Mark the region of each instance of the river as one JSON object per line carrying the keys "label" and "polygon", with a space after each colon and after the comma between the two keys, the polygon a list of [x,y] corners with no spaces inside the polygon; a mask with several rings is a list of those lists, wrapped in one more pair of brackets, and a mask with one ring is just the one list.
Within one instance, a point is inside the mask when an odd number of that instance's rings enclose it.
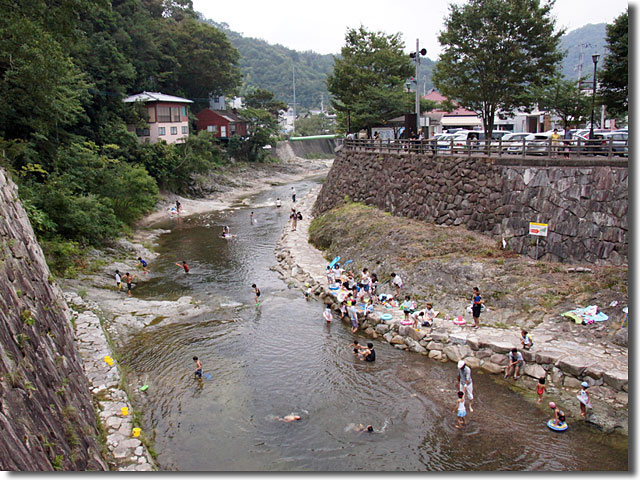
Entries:
{"label": "river", "polygon": [[[315,300],[305,300],[300,290],[292,289],[269,267],[275,264],[274,248],[287,221],[290,205],[290,184],[250,197],[250,206],[237,205],[229,210],[165,220],[153,226],[172,230],[159,238],[159,257],[152,262],[150,277],[133,291],[138,298],[171,300],[187,294],[214,307],[214,314],[147,327],[125,344],[121,361],[132,371],[131,378],[150,385],[141,404],[146,434],[152,438],[161,469],[185,471],[426,471],[473,470],[626,470],[628,466],[627,437],[602,434],[574,419],[568,432],[552,433],[545,425],[549,412],[537,407],[482,373],[474,371],[475,413],[467,415],[468,425],[462,429],[455,428],[455,365],[434,362],[421,355],[400,351],[382,341],[374,340],[378,360],[371,364],[357,360],[348,346],[354,338],[366,343],[368,338],[352,335],[347,325],[336,320],[327,326],[322,317],[323,305]],[[210,379],[194,380],[194,355],[199,357]],[[300,198],[316,182],[310,180],[294,184]],[[291,413],[298,413],[303,419],[289,424],[275,418]],[[357,433],[352,426],[359,423],[373,425],[375,433]],[[222,225],[228,225],[236,237],[228,241],[219,237]],[[252,283],[262,289],[261,303],[254,305]],[[186,259],[191,269],[187,275],[175,263]],[[284,206],[277,210],[273,203],[278,195]],[[252,210],[256,221],[249,222]]]}

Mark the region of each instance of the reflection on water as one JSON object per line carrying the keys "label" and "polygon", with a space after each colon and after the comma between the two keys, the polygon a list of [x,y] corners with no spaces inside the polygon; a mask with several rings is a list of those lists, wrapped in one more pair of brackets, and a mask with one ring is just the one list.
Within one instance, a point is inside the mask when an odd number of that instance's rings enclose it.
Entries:
{"label": "reflection on water", "polygon": [[[160,238],[160,256],[154,262],[151,277],[135,289],[137,297],[163,299],[190,295],[214,307],[214,314],[148,327],[129,341],[123,358],[133,371],[133,376],[150,384],[143,406],[146,429],[152,429],[161,467],[174,470],[281,471],[407,470],[627,470],[627,439],[601,435],[576,421],[564,435],[550,432],[544,424],[547,414],[478,372],[473,373],[477,399],[465,429],[455,429],[455,365],[432,362],[421,356],[400,351],[383,342],[375,342],[378,360],[372,364],[360,362],[347,347],[353,339],[348,327],[337,322],[328,325],[323,320],[321,303],[304,299],[301,291],[289,289],[269,267],[275,264],[273,249],[287,220],[290,206],[284,201],[281,210],[272,205],[276,197],[288,199],[288,185],[255,197],[247,208],[166,221],[173,231]],[[211,379],[195,380],[192,356],[198,356]],[[253,303],[252,282],[263,291],[259,307]],[[302,416],[301,421],[285,423],[276,418],[292,413]],[[218,235],[225,224],[237,237],[227,241]],[[373,424],[375,433],[358,433],[353,426]],[[191,272],[186,274],[174,264],[184,259],[190,264]],[[295,184],[301,196],[313,182]],[[249,215],[253,210],[256,222],[251,225]]]}

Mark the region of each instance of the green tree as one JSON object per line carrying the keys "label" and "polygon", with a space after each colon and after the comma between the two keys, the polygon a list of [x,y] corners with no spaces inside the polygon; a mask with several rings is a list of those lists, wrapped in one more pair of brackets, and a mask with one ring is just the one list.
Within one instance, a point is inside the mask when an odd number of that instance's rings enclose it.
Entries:
{"label": "green tree", "polygon": [[433,82],[442,94],[464,107],[481,115],[485,131],[492,131],[497,111],[509,112],[521,107],[531,107],[535,100],[532,94],[535,88],[547,85],[555,74],[556,66],[563,57],[557,47],[563,31],[554,31],[554,21],[550,14],[554,1],[541,5],[539,0],[472,0],[462,5],[450,4],[450,12],[445,21],[445,29],[438,35],[443,51],[434,69]]}
{"label": "green tree", "polygon": [[355,131],[384,123],[388,119],[405,112],[407,107],[407,94],[404,90],[405,81],[413,71],[410,59],[403,51],[404,46],[400,34],[387,35],[381,32],[369,32],[362,25],[357,29],[349,29],[346,35],[346,44],[341,51],[342,58],[334,57],[334,72],[326,79],[329,90],[333,96],[332,105],[337,112],[339,126],[344,132],[348,129]]}
{"label": "green tree", "polygon": [[590,114],[591,108],[591,98],[578,88],[578,84],[573,80],[566,80],[562,77],[556,77],[551,85],[547,87],[537,89],[536,97],[538,100],[538,108],[550,111],[562,119],[562,122],[565,129],[585,122]]}
{"label": "green tree", "polygon": [[278,124],[277,120],[269,111],[260,109],[247,108],[240,111],[240,115],[248,121],[248,136],[244,139],[236,135],[230,138],[228,146],[228,154],[239,160],[249,161],[253,162],[260,161],[264,161],[269,155],[267,146],[273,147],[275,145],[274,136],[278,131]]}
{"label": "green tree", "polygon": [[613,115],[619,117],[623,117],[627,114],[628,108],[628,10],[615,19],[613,24],[607,25],[606,30],[607,32],[606,37],[608,53],[604,60],[604,67],[601,74],[601,84],[600,95],[609,112]]}
{"label": "green tree", "polygon": [[273,115],[277,117],[281,110],[287,110],[288,106],[285,102],[275,99],[275,95],[271,91],[263,89],[257,89],[245,95],[244,103],[247,108],[267,110]]}
{"label": "green tree", "polygon": [[301,136],[320,135],[334,132],[334,124],[323,114],[318,115],[311,115],[305,118],[298,119],[296,122],[296,134]]}

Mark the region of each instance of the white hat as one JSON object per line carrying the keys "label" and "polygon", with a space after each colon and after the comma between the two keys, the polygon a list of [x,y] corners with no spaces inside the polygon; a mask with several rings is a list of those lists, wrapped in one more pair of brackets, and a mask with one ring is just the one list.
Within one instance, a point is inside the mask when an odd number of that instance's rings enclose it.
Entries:
{"label": "white hat", "polygon": [[459,369],[463,368],[465,364],[464,360],[460,360],[457,365],[457,366]]}

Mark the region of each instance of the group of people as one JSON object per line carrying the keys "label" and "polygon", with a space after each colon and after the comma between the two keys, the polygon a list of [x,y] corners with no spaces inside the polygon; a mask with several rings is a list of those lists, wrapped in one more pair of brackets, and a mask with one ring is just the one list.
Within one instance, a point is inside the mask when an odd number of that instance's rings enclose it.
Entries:
{"label": "group of people", "polygon": [[376,359],[376,355],[373,343],[369,342],[366,347],[360,345],[358,340],[354,340],[352,344],[349,345],[349,348],[353,348],[354,354],[360,359],[369,362],[374,362]]}

